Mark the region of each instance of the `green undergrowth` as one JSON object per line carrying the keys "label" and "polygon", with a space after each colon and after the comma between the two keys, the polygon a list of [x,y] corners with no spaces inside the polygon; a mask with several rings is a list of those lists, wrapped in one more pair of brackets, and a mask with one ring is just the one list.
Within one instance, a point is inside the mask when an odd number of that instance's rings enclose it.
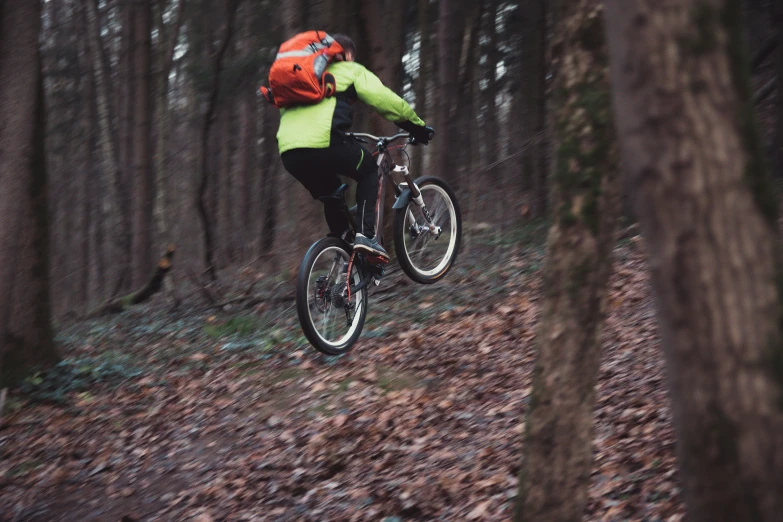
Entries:
{"label": "green undergrowth", "polygon": [[65,359],[52,368],[44,372],[36,372],[23,381],[19,391],[28,399],[35,402],[45,402],[64,403],[69,401],[75,393],[84,392],[99,384],[118,384],[124,380],[137,377],[142,374],[142,370],[130,356],[109,350],[94,356],[84,356]]}
{"label": "green undergrowth", "polygon": [[213,338],[220,338],[236,336],[244,337],[252,335],[258,332],[261,325],[258,318],[251,316],[235,316],[223,321],[204,325],[203,330],[206,335]]}

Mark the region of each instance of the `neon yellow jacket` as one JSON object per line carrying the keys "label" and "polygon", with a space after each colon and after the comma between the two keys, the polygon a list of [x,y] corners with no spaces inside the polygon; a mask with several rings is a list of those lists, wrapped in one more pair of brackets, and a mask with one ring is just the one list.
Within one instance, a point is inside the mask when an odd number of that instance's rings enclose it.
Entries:
{"label": "neon yellow jacket", "polygon": [[416,125],[425,126],[424,121],[419,118],[407,102],[383,84],[378,77],[357,62],[335,62],[328,67],[327,71],[333,75],[336,81],[336,94],[316,104],[292,107],[281,109],[281,119],[277,137],[280,153],[296,148],[329,148],[332,129],[347,131],[352,123],[353,117],[352,103],[357,99],[373,107],[382,117],[393,122],[401,122],[408,121]]}

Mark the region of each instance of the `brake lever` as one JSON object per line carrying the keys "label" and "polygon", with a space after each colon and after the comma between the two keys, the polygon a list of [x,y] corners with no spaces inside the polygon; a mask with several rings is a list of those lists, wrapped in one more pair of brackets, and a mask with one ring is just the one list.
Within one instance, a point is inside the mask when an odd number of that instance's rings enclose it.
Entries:
{"label": "brake lever", "polygon": [[368,141],[366,139],[358,137],[351,133],[346,134],[355,140],[361,143],[368,143]]}

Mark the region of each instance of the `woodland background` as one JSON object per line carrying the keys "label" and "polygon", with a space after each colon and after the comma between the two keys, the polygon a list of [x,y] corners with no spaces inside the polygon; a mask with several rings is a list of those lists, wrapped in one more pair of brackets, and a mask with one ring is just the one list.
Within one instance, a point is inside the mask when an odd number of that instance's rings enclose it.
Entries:
{"label": "woodland background", "polygon": [[[775,405],[783,385],[783,307],[777,189],[783,165],[783,2],[776,0],[343,1],[329,0],[2,0],[0,9],[0,294],[0,384],[16,386],[0,394],[0,520],[171,519],[299,519],[468,520],[681,520],[686,506],[694,521],[778,520],[783,507],[783,412]],[[420,289],[392,270],[376,293],[360,350],[340,359],[321,357],[306,345],[296,323],[291,282],[306,246],[326,232],[319,206],[281,167],[275,144],[278,112],[255,95],[282,39],[312,27],[351,35],[359,47],[357,58],[412,103],[437,134],[431,145],[410,150],[414,174],[442,176],[456,189],[463,213],[465,241],[458,265],[443,284]],[[391,135],[395,127],[360,109],[354,129]]]}

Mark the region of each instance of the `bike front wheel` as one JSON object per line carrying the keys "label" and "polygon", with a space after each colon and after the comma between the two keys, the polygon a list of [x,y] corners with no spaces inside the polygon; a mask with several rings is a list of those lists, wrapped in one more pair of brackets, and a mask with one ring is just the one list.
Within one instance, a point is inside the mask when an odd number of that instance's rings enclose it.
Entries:
{"label": "bike front wheel", "polygon": [[348,247],[342,240],[335,238],[324,238],[315,243],[307,252],[300,266],[297,282],[296,300],[299,320],[306,338],[318,350],[329,355],[340,355],[348,352],[361,333],[364,324],[368,302],[367,289],[359,290],[349,298],[347,284],[350,278],[352,287],[358,286],[362,279],[361,269],[354,263],[349,277],[348,272],[350,257]]}
{"label": "bike front wheel", "polygon": [[460,209],[454,193],[443,180],[433,177],[423,177],[414,182],[420,190],[424,205],[420,206],[411,198],[406,207],[396,210],[394,229],[395,250],[401,269],[414,281],[423,284],[432,284],[442,279],[455,263],[460,248],[462,228]]}

